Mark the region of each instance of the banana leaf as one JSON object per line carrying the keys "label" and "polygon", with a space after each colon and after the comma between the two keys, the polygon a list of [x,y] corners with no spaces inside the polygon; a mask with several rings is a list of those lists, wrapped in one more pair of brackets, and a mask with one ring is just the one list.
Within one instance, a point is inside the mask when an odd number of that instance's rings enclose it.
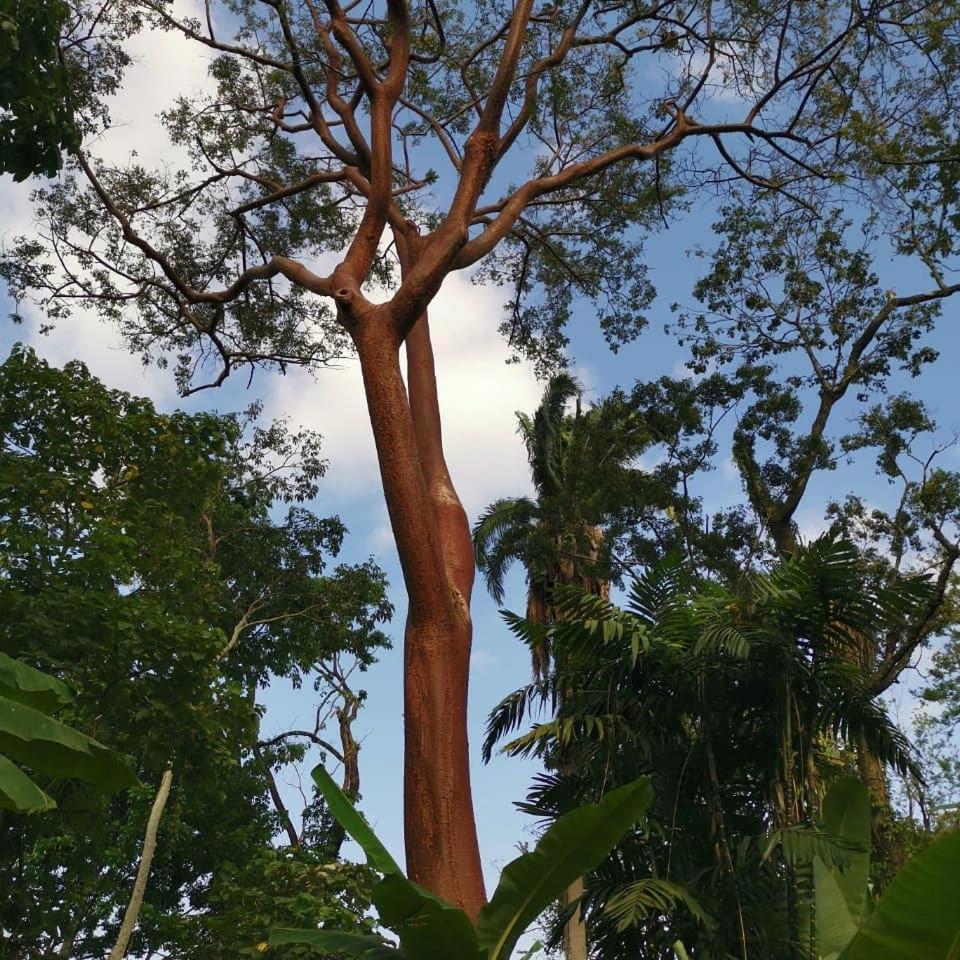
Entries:
{"label": "banana leaf", "polygon": [[481,911],[477,924],[478,941],[490,960],[506,960],[524,931],[573,881],[597,866],[645,812],[653,797],[653,790],[647,777],[610,792],[599,802],[573,811],[559,818],[545,833],[533,850],[510,863],[503,872],[498,887],[490,901]]}

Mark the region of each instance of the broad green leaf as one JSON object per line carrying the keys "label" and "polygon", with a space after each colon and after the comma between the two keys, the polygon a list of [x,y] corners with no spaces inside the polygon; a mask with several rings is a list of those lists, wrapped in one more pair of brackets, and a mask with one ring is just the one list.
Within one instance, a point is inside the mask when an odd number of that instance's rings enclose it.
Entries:
{"label": "broad green leaf", "polygon": [[19,702],[45,713],[50,713],[59,707],[69,703],[74,699],[74,695],[70,689],[59,680],[0,652],[0,695]]}
{"label": "broad green leaf", "polygon": [[479,960],[486,955],[481,949],[475,928],[463,911],[439,898],[399,874],[389,874],[373,889],[372,898],[381,921],[397,934],[405,954],[412,960]]}
{"label": "broad green leaf", "polygon": [[382,923],[397,933],[405,954],[412,960],[468,960],[482,956],[475,929],[466,914],[406,878],[399,867],[362,817],[321,765],[311,773],[331,812],[342,826],[365,851],[369,865],[386,875],[374,889],[373,900]]}
{"label": "broad green leaf", "polygon": [[865,784],[854,778],[847,777],[839,780],[832,784],[824,799],[823,810],[823,827],[825,832],[842,841],[850,848],[849,864],[842,869],[834,867],[830,871],[845,901],[853,923],[858,926],[863,919],[868,891],[869,859],[871,816],[869,791]]}
{"label": "broad green leaf", "polygon": [[25,813],[42,812],[56,807],[56,803],[33,782],[29,777],[7,758],[0,754],[0,808]]}
{"label": "broad green leaf", "polygon": [[823,960],[834,960],[857,933],[857,925],[852,917],[835,871],[826,866],[818,856],[813,859],[816,910],[815,915],[817,946],[817,956]]}
{"label": "broad green leaf", "polygon": [[0,753],[26,764],[33,770],[57,778],[74,777],[85,780],[105,789],[117,789],[136,785],[138,781],[132,770],[115,753],[93,739],[30,707],[0,696]]}
{"label": "broad green leaf", "polygon": [[598,865],[608,853],[645,812],[654,796],[648,778],[641,778],[633,783],[610,792],[598,803],[580,808],[561,817],[546,831],[534,850],[516,859],[505,868],[496,891],[490,901],[481,911],[477,924],[480,945],[488,951],[489,960],[506,960],[523,932],[563,891],[573,881]]}
{"label": "broad green leaf", "polygon": [[277,928],[270,932],[268,942],[271,947],[293,944],[303,944],[316,947],[326,952],[361,957],[365,960],[404,960],[404,954],[377,936],[330,930],[305,930]]}
{"label": "broad green leaf", "polygon": [[676,956],[677,960],[690,960],[689,955],[682,942],[678,940],[671,946]]}
{"label": "broad green leaf", "polygon": [[841,960],[960,960],[960,830],[937,839],[926,849],[908,861],[895,877],[869,916],[841,956]]}
{"label": "broad green leaf", "polygon": [[369,865],[383,874],[397,874],[402,876],[402,870],[360,814],[321,764],[313,769],[312,776],[331,813],[340,824],[361,847],[365,852]]}

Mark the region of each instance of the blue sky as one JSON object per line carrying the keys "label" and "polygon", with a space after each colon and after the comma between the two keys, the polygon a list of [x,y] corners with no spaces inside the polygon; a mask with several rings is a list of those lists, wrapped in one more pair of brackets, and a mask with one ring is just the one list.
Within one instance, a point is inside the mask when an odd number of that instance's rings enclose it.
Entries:
{"label": "blue sky", "polygon": [[[84,316],[65,324],[46,337],[38,335],[38,317],[28,311],[25,325],[0,327],[4,347],[24,339],[53,362],[82,358],[106,384],[149,395],[163,408],[236,410],[257,398],[264,400],[267,416],[288,415],[292,424],[318,429],[327,439],[325,450],[332,466],[314,506],[320,515],[339,514],[351,530],[341,559],[360,562],[372,554],[388,573],[397,612],[392,628],[396,647],[362,678],[370,698],[355,730],[361,741],[363,808],[384,841],[396,855],[402,855],[402,726],[400,658],[404,606],[400,576],[388,530],[356,368],[347,362],[338,370],[320,371],[314,380],[302,372],[257,374],[249,391],[241,378],[182,402],[176,397],[169,372],[145,369],[119,347],[117,333]],[[496,334],[503,299],[499,291],[475,287],[460,276],[447,282],[432,315],[451,469],[472,519],[494,497],[528,493],[524,452],[515,431],[514,410],[533,410],[542,388],[525,365],[505,366],[507,351]],[[530,821],[512,807],[524,794],[535,764],[500,758],[483,767],[478,755],[487,712],[503,695],[528,680],[529,656],[508,632],[480,582],[474,600],[475,638],[470,713],[475,805],[488,880],[516,853],[516,843],[530,839]],[[639,341],[611,355],[586,309],[572,326],[574,367],[590,398],[604,395],[611,387],[680,372],[683,356],[674,337],[662,331],[671,301],[690,301],[690,285],[702,268],[684,254],[695,242],[711,243],[705,229],[717,216],[710,203],[692,208],[682,221],[647,244],[647,261],[659,293],[648,330]],[[136,68],[116,110],[120,124],[101,151],[120,158],[136,147],[143,156],[161,156],[165,148],[162,138],[133,118],[153,115],[166,104],[170,94],[143,69]],[[960,426],[955,407],[956,308],[948,302],[934,339],[942,358],[910,386],[926,399],[948,429]],[[885,502],[891,490],[874,477],[869,456],[815,480],[798,519],[808,533],[817,531],[826,499],[853,491],[873,503]],[[312,722],[314,703],[310,684],[296,692],[280,681],[262,696],[268,707],[264,733]],[[30,229],[26,190],[0,179],[0,235]],[[725,461],[730,451],[722,449],[718,466],[700,492],[711,509],[742,500],[738,479]],[[167,35],[142,49],[166,63],[176,62],[181,84],[202,83],[203,63],[183,59]],[[514,569],[508,582],[507,607],[523,609],[525,588],[521,572]],[[883,264],[884,287],[896,287],[909,278],[902,264]],[[10,313],[10,300],[0,292],[0,314]],[[295,785],[286,789],[295,807]]]}

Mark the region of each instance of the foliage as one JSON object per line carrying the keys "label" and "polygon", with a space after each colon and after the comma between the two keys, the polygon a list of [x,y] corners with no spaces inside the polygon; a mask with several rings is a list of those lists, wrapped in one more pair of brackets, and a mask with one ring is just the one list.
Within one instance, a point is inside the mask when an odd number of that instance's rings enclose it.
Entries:
{"label": "foliage", "polygon": [[[484,277],[512,290],[503,329],[515,348],[550,368],[561,363],[575,301],[589,304],[614,348],[641,333],[653,292],[642,253],[647,236],[702,191],[733,180],[761,199],[779,195],[801,211],[810,205],[809,192],[842,198],[872,192],[886,214],[882,226],[911,256],[930,251],[942,275],[948,275],[956,164],[950,145],[957,80],[955,8],[943,3],[863,11],[853,19],[839,3],[817,10],[780,0],[759,4],[678,4],[635,11],[619,5],[552,5],[546,13],[521,10],[523,43],[504,45],[510,17],[496,4],[419,3],[357,19],[308,4],[214,3],[204,19],[146,0],[120,0],[105,7],[79,2],[59,41],[64,57],[76,66],[80,121],[91,142],[111,123],[105,101],[123,79],[125,40],[141,30],[173,31],[212,54],[207,88],[176,97],[159,121],[184,154],[167,164],[105,163],[86,153],[72,170],[80,179],[52,187],[41,195],[38,209],[67,257],[45,261],[45,246],[26,237],[4,266],[16,294],[49,290],[54,313],[68,312],[72,298],[90,299],[108,320],[119,321],[134,350],[176,361],[184,388],[212,355],[227,376],[238,364],[318,363],[350,349],[345,329],[336,323],[332,284],[317,287],[298,267],[349,246],[368,207],[378,235],[353,282],[383,281],[394,269],[375,249],[385,227],[450,242],[444,272],[483,261]],[[385,108],[372,109],[388,40],[401,30]],[[490,153],[467,147],[474,129],[499,141]],[[341,79],[329,88],[328,67]],[[456,188],[466,170],[467,194]],[[373,162],[388,165],[372,178]]]}
{"label": "foliage", "polygon": [[[0,368],[0,651],[63,677],[79,694],[61,710],[65,722],[131,759],[141,781],[155,784],[169,761],[174,765],[174,787],[160,829],[159,844],[133,950],[164,949],[170,956],[197,957],[191,929],[229,895],[229,876],[250,878],[289,814],[271,807],[271,768],[303,758],[303,746],[260,745],[258,689],[269,681],[315,682],[324,696],[325,673],[336,656],[367,665],[386,640],[378,625],[390,614],[383,575],[373,564],[329,567],[346,531],[337,518],[318,518],[297,503],[313,496],[324,467],[316,437],[291,435],[280,425],[260,427],[246,417],[158,412],[145,400],[107,389],[76,362],[55,370],[21,347]],[[139,786],[108,800],[80,783],[37,777],[58,808],[43,818],[5,817],[0,824],[0,924],[8,933],[4,948],[38,955],[66,948],[76,958],[105,955],[130,890],[152,791]],[[262,904],[283,894],[263,874]],[[216,943],[212,926],[204,937],[204,956]],[[291,916],[278,902],[274,917]]]}
{"label": "foliage", "polygon": [[[850,663],[850,649],[861,632],[894,628],[924,603],[930,588],[922,579],[908,578],[878,587],[852,544],[826,536],[794,558],[742,582],[736,591],[693,578],[680,562],[665,562],[634,583],[627,610],[570,589],[563,594],[564,619],[547,626],[509,616],[510,627],[528,644],[542,643],[546,631],[565,668],[508,696],[490,717],[485,750],[522,726],[528,714],[549,705],[550,715],[504,745],[509,754],[545,754],[575,742],[580,760],[571,776],[540,778],[524,808],[550,819],[596,792],[598,782],[613,786],[647,772],[658,795],[645,834],[627,837],[588,880],[586,900],[596,950],[612,958],[643,948],[652,956],[666,955],[678,937],[688,949],[733,954],[787,955],[797,937],[814,854],[832,865],[847,864],[850,852],[817,826],[823,787],[843,766],[837,743],[852,747],[864,740],[881,757],[914,777],[918,772],[915,755]],[[623,890],[649,895],[624,930]],[[675,906],[660,910],[648,881],[664,882]]]}
{"label": "foliage", "polygon": [[[518,412],[519,431],[527,451],[535,497],[503,498],[490,505],[478,518],[473,533],[476,562],[495,601],[504,602],[504,576],[512,561],[523,564],[528,584],[527,618],[549,623],[557,617],[552,591],[558,586],[574,584],[588,592],[605,595],[618,572],[611,553],[618,534],[636,522],[639,516],[669,502],[669,487],[636,466],[636,459],[656,440],[647,423],[616,394],[585,410],[581,403],[581,386],[567,374],[556,374],[546,385],[541,403],[532,416]],[[533,648],[534,671],[545,671],[549,660],[549,649]],[[576,401],[573,413],[566,412],[571,401]]]}
{"label": "foliage", "polygon": [[[196,956],[217,960],[260,955],[256,945],[266,941],[274,927],[299,927],[317,924],[362,935],[372,932],[372,922],[363,915],[369,906],[374,877],[368,868],[344,862],[332,862],[322,851],[318,854],[305,847],[278,849],[266,846],[241,865],[230,861],[221,864],[211,884],[208,910],[199,918],[187,920],[191,949]],[[275,952],[278,957],[314,956],[313,950],[303,946],[291,946]]]}
{"label": "foliage", "polygon": [[950,621],[950,575],[960,550],[960,497],[956,474],[940,462],[954,440],[942,435],[924,404],[911,394],[897,391],[898,380],[918,378],[938,356],[929,339],[946,300],[957,291],[933,272],[932,282],[905,272],[904,288],[894,290],[876,265],[884,243],[879,213],[856,224],[840,205],[822,202],[810,210],[793,208],[779,199],[760,209],[746,198],[736,196],[721,209],[722,218],[714,225],[720,241],[712,251],[695,251],[709,262],[706,273],[693,287],[698,305],[679,307],[675,329],[689,349],[688,368],[705,379],[639,385],[633,396],[647,410],[670,403],[686,408],[708,438],[715,411],[737,412],[730,448],[750,507],[769,547],[783,557],[799,547],[796,518],[816,476],[870,451],[875,457],[877,475],[896,487],[891,507],[865,504],[860,496],[838,497],[824,505],[826,516],[864,548],[880,577],[913,570],[936,571],[938,583],[930,604],[904,632],[876,639],[869,653],[878,693],[893,683],[914,650]]}
{"label": "foliage", "polygon": [[[183,152],[150,168],[138,160],[114,165],[81,150],[65,179],[37,195],[44,237],[17,240],[0,265],[14,296],[48,301],[56,318],[90,302],[144,356],[175,363],[180,388],[220,382],[239,366],[327,362],[357,345],[390,360],[449,273],[485,261],[489,276],[512,287],[506,329],[515,347],[547,366],[560,363],[575,292],[590,301],[611,344],[629,341],[642,329],[652,293],[642,262],[643,237],[682,203],[681,195],[735,180],[784,204],[786,230],[820,227],[788,218],[815,205],[805,184],[832,200],[881,192],[877,221],[886,241],[922,262],[937,286],[924,301],[887,297],[868,269],[869,257],[848,256],[841,243],[821,244],[841,296],[791,268],[786,296],[758,303],[778,333],[784,306],[799,308],[818,336],[796,348],[859,344],[847,319],[886,318],[896,300],[922,333],[929,311],[908,309],[948,296],[956,210],[955,109],[958,80],[956,5],[743,3],[549,4],[386,3],[361,14],[336,2],[212,2],[201,19],[153,0],[78,1],[59,48],[79,65],[80,120],[92,144],[110,124],[106,104],[127,62],[122,43],[142,28],[171,30],[210,51],[210,85],[174,102],[161,120]],[[682,676],[682,641],[648,693],[669,721],[675,758],[693,743],[710,812],[698,849],[714,840],[733,867],[710,732],[718,715],[747,727],[768,750],[753,783],[771,791],[744,816],[753,831],[775,809],[784,849],[812,759],[827,764],[813,730],[870,739],[883,756],[910,766],[904,746],[878,715],[875,698],[934,625],[958,547],[936,524],[924,528],[940,569],[937,601],[892,633],[869,684],[862,641],[859,663],[831,655],[851,639],[831,635],[826,611],[810,626],[794,608],[781,623],[749,584],[731,616],[703,601],[672,611],[684,632],[703,638],[693,615],[703,615],[714,635],[695,650],[697,687]],[[821,430],[797,437],[798,397],[768,379],[757,362],[745,391],[757,393],[757,415],[738,436],[737,452],[752,503],[782,554],[795,552],[794,512],[812,469],[831,465],[833,453]],[[384,477],[394,524],[433,530],[430,519],[394,505],[428,502],[420,436],[396,373],[392,402],[370,403],[378,433],[409,441],[392,455],[405,469]],[[208,625],[222,630],[225,677],[247,693],[265,673],[245,644],[229,646],[248,606],[179,624],[200,654],[175,679],[200,680],[215,654]],[[419,551],[413,534],[397,538],[417,620],[454,621],[441,550]],[[560,741],[583,729],[598,740],[630,725],[588,685],[592,712],[562,719],[553,730]],[[952,516],[950,477],[924,478],[904,502],[924,521]],[[119,683],[147,660],[166,611],[137,611],[151,642],[138,648],[122,629]],[[735,513],[707,549],[694,548],[688,524],[678,524],[687,556],[704,555],[720,570],[734,565],[716,556],[749,522]],[[623,765],[659,747],[678,798],[685,770],[642,723]],[[613,617],[601,629],[604,644],[630,635],[631,672],[647,667],[644,635]],[[117,609],[140,604],[142,569],[130,561],[131,577],[111,585]],[[776,678],[761,705],[737,715],[751,670]],[[371,286],[395,280],[387,229],[406,264],[387,301],[371,303]],[[919,370],[930,356],[893,336],[894,357]],[[918,410],[902,406],[871,418],[912,430]],[[858,380],[845,369],[817,384],[824,399]],[[237,709],[232,732],[254,726],[249,710],[230,689],[222,698]],[[711,705],[691,719],[669,700],[668,689],[685,693],[684,704]],[[436,683],[410,705],[431,718],[430,690],[459,694]],[[723,916],[744,917],[734,877]],[[758,461],[755,435],[774,446],[773,464]],[[778,274],[784,266],[770,250],[754,261]],[[148,668],[136,676],[153,695],[157,678]],[[385,382],[367,355],[367,385]],[[909,528],[897,514],[892,529],[905,545]],[[337,267],[325,278],[312,270],[332,256]],[[756,843],[742,855],[753,864],[766,863]],[[749,562],[761,537],[752,536],[743,551]],[[811,636],[828,649],[825,669]],[[795,739],[807,748],[794,762]]]}
{"label": "foliage", "polygon": [[376,937],[348,936],[337,930],[275,930],[271,936],[270,944],[304,943],[373,960],[387,960],[391,957],[410,960],[484,958],[491,960],[508,960],[521,934],[577,877],[600,861],[623,834],[643,815],[653,797],[648,779],[642,779],[608,793],[600,802],[572,811],[552,825],[533,850],[508,864],[489,903],[481,910],[475,928],[464,912],[443,902],[404,877],[396,863],[322,767],[313,771],[319,787],[343,825],[366,852],[369,865],[386,875],[372,893],[381,922],[399,937],[399,949]]}
{"label": "foliage", "polygon": [[69,5],[63,0],[0,0],[0,173],[11,173],[18,182],[38,173],[53,177],[62,166],[61,151],[79,149],[81,137],[72,102],[70,70],[60,57],[59,42],[71,13]]}
{"label": "foliage", "polygon": [[817,943],[817,955],[828,960],[906,960],[913,957],[940,960],[954,956],[960,944],[960,921],[954,908],[956,880],[960,875],[960,833],[953,831],[937,837],[928,847],[905,864],[876,903],[867,885],[870,831],[869,794],[861,783],[842,780],[829,791],[824,803],[827,828],[857,840],[863,852],[855,855],[845,871],[828,870],[822,862],[814,860]]}
{"label": "foliage", "polygon": [[50,810],[57,804],[16,764],[15,760],[56,779],[78,777],[105,789],[117,790],[137,783],[135,776],[119,757],[92,739],[52,719],[47,715],[73,700],[72,692],[56,679],[0,652],[0,796],[0,808],[26,813]]}

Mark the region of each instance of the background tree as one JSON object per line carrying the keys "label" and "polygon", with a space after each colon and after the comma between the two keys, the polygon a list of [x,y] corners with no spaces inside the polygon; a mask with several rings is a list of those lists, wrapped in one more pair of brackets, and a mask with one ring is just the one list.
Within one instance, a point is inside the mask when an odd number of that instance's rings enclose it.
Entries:
{"label": "background tree", "polygon": [[[527,618],[533,622],[551,623],[557,620],[551,593],[557,585],[576,585],[588,593],[607,598],[615,564],[609,553],[618,529],[628,524],[635,511],[657,505],[664,495],[635,463],[653,441],[648,426],[616,396],[583,410],[580,385],[566,373],[553,376],[533,417],[518,412],[519,431],[527,450],[535,497],[504,498],[488,506],[473,529],[477,566],[496,602],[504,602],[504,576],[514,560],[524,567],[528,582]],[[534,672],[536,676],[549,670],[549,650],[533,650]],[[565,409],[572,400],[577,405],[571,414]]]}
{"label": "background tree", "polygon": [[543,706],[549,715],[503,747],[509,754],[540,753],[575,743],[579,762],[576,776],[540,778],[525,808],[546,818],[646,772],[656,787],[648,824],[622,844],[588,880],[585,899],[597,956],[671,956],[675,939],[706,956],[806,957],[811,924],[804,905],[810,894],[812,854],[842,862],[845,852],[816,829],[824,787],[845,768],[844,753],[865,740],[876,755],[916,777],[916,758],[850,660],[850,645],[859,631],[896,627],[926,602],[929,588],[922,580],[908,579],[877,588],[852,544],[827,538],[770,571],[750,576],[737,592],[694,577],[677,562],[665,562],[634,583],[626,611],[572,589],[563,593],[564,617],[551,627],[510,616],[515,633],[531,645],[542,642],[545,630],[562,654],[556,676],[533,683],[505,699],[491,716],[485,751]]}
{"label": "background tree", "polygon": [[[297,829],[276,788],[273,771],[304,756],[302,747],[258,746],[262,713],[257,693],[269,680],[315,681],[321,693],[338,660],[364,668],[387,642],[378,625],[390,615],[383,575],[373,564],[330,567],[346,532],[337,518],[319,518],[296,504],[314,495],[324,467],[315,435],[290,435],[281,423],[262,428],[246,418],[211,414],[161,414],[147,401],[105,388],[77,363],[58,371],[18,347],[0,368],[0,559],[0,648],[38,667],[58,672],[79,691],[62,718],[130,758],[144,786],[110,799],[70,780],[41,779],[58,808],[44,818],[5,815],[0,828],[0,905],[3,957],[104,957],[112,946],[133,884],[149,807],[164,770],[172,765],[173,783],[131,952],[189,957],[253,946],[207,918],[235,900],[237,877],[248,883],[262,865],[259,919],[301,920],[306,903],[288,905],[279,892],[299,878],[315,877],[302,895],[345,923],[357,923],[364,872],[336,864],[336,853],[317,844],[313,853],[300,849],[304,831],[322,827],[323,806],[313,799]],[[271,854],[273,838],[283,831],[294,849]],[[287,513],[273,520],[273,508],[287,502]]]}
{"label": "background tree", "polygon": [[[951,597],[954,567],[959,553],[957,479],[939,463],[954,440],[942,437],[924,405],[897,387],[918,376],[937,356],[929,337],[943,305],[959,288],[945,283],[933,254],[920,257],[927,279],[906,290],[887,289],[873,267],[883,246],[880,212],[855,225],[836,206],[794,211],[775,201],[772,212],[743,202],[727,205],[716,228],[723,240],[707,257],[710,269],[693,289],[700,306],[680,308],[676,328],[690,348],[689,367],[703,379],[638,385],[632,396],[641,409],[653,413],[672,400],[702,417],[702,434],[710,438],[717,413],[737,415],[731,439],[732,455],[756,524],[753,540],[767,547],[750,551],[743,559],[795,553],[801,543],[796,520],[802,507],[809,509],[811,482],[865,451],[875,451],[877,474],[895,486],[891,504],[866,507],[859,497],[822,504],[823,514],[868,551],[877,577],[889,578],[906,569],[931,573],[937,585],[925,607],[900,631],[864,638],[856,661],[878,695],[894,685],[916,652],[948,625],[956,604]],[[884,768],[861,750],[861,774],[870,783],[877,808],[877,863],[900,857],[889,833],[891,812]]]}
{"label": "background tree", "polygon": [[71,17],[70,6],[61,0],[4,0],[0,5],[0,173],[11,173],[16,181],[41,173],[52,178],[61,167],[63,150],[74,151],[81,145],[82,132],[73,114],[71,99],[71,71],[61,55],[59,43]]}
{"label": "background tree", "polygon": [[[486,2],[470,8],[393,0],[364,11],[332,0],[211,5],[206,16],[181,19],[159,0],[125,0],[89,6],[81,0],[60,49],[87,68],[77,103],[89,131],[105,120],[97,107],[123,71],[118,44],[145,23],[174,31],[213,51],[214,92],[178,101],[163,117],[168,130],[190,153],[184,168],[110,167],[84,148],[77,154],[76,173],[38,199],[49,242],[20,244],[5,261],[4,273],[16,296],[36,290],[55,313],[77,299],[90,301],[125,330],[135,349],[177,357],[182,386],[213,357],[216,383],[242,364],[318,363],[353,346],[359,357],[389,513],[410,602],[405,640],[405,821],[408,867],[412,878],[476,916],[485,898],[470,797],[465,718],[473,567],[470,531],[445,464],[426,310],[449,272],[470,268],[500,247],[493,269],[518,291],[514,340],[554,359],[571,301],[561,292],[571,284],[594,303],[613,343],[630,339],[643,324],[644,276],[636,233],[678,189],[737,178],[764,190],[788,191],[807,178],[841,184],[870,177],[885,145],[904,139],[917,151],[941,142],[952,121],[956,78],[952,56],[956,11],[950,4],[809,7],[781,0],[760,6],[664,2],[639,10],[629,4],[561,3],[539,11],[527,0],[508,11]],[[381,303],[370,289],[388,273],[388,235],[392,235],[400,276]],[[311,268],[319,253],[333,253],[337,265],[325,276]],[[713,97],[717,83],[741,101],[728,112]],[[935,180],[916,189],[935,198],[944,184]],[[405,343],[409,371],[405,386],[398,359]],[[918,109],[932,122],[915,124]]]}

